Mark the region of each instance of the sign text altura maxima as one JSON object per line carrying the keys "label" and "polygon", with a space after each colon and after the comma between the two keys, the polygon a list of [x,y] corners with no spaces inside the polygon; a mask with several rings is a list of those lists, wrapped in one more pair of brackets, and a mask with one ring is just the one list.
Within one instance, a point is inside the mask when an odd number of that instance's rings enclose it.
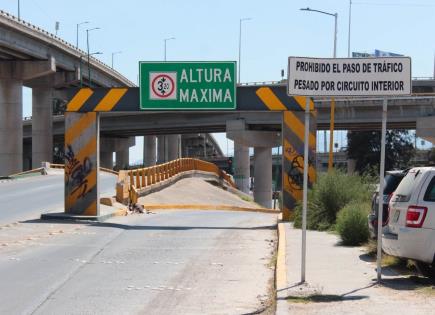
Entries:
{"label": "sign text altura maxima", "polygon": [[139,62],[140,84],[140,108],[144,110],[173,110],[232,109],[236,109],[236,87],[235,62]]}

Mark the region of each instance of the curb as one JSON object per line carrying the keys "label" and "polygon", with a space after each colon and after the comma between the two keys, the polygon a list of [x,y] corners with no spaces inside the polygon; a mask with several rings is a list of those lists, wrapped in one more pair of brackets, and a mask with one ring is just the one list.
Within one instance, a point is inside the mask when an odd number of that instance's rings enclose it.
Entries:
{"label": "curb", "polygon": [[237,207],[239,206],[221,205],[199,204],[142,204],[143,208],[149,210],[207,210],[219,210],[240,211],[257,212],[262,213],[275,214],[279,214],[282,212],[271,209],[265,208]]}
{"label": "curb", "polygon": [[84,221],[103,222],[105,221],[114,215],[112,214],[108,214],[96,216],[90,216],[80,215],[70,214],[62,212],[58,213],[49,213],[41,214],[40,219],[43,220],[58,220],[79,221]]}
{"label": "curb", "polygon": [[103,222],[112,217],[123,216],[127,215],[127,210],[125,209],[118,209],[115,211],[110,213],[104,214],[97,216],[90,216],[70,214],[62,212],[56,213],[45,213],[40,216],[41,220],[61,220],[80,221],[84,221]]}
{"label": "curb", "polygon": [[275,285],[277,291],[283,289],[287,287],[287,283],[286,262],[286,241],[285,228],[284,223],[278,223],[278,248],[276,265],[275,274],[276,272],[275,279]]}

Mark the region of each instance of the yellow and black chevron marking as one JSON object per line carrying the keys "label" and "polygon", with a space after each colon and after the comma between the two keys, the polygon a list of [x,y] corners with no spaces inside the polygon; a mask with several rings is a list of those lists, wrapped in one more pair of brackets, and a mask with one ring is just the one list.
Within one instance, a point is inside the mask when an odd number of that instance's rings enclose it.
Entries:
{"label": "yellow and black chevron marking", "polygon": [[[283,220],[290,220],[297,202],[302,200],[304,161],[304,113],[298,113],[284,110],[283,115],[282,129],[283,143],[283,202]],[[310,122],[309,145],[309,158],[308,181],[308,186],[311,187],[316,179],[316,160],[315,156],[316,142],[316,131],[315,126],[316,112],[311,112]]]}
{"label": "yellow and black chevron marking", "polygon": [[[71,91],[72,95],[67,105],[67,112],[96,112],[119,111],[141,111],[139,104],[139,88],[84,88]],[[237,88],[237,104],[236,111],[304,111],[306,103],[306,97],[297,96],[291,97],[287,96],[285,86],[265,86],[261,87],[255,86],[241,86]],[[310,110],[314,110],[314,103],[310,99]],[[213,109],[208,109],[208,111],[213,111]],[[214,110],[219,111],[219,109]]]}
{"label": "yellow and black chevron marking", "polygon": [[97,162],[98,129],[98,117],[96,112],[89,113],[65,113],[65,212],[68,213],[82,215],[97,216],[99,212],[99,202],[97,192],[98,160]]}
{"label": "yellow and black chevron marking", "polygon": [[[285,94],[286,91],[282,89],[267,87],[259,87],[255,92],[258,97],[264,104],[265,110],[276,111],[304,111],[306,104],[306,97],[300,96],[290,97]],[[309,101],[310,110],[314,110],[314,103],[310,98]]]}
{"label": "yellow and black chevron marking", "polygon": [[129,89],[127,88],[94,89],[86,88],[78,90],[78,91],[69,102],[66,110],[69,112],[101,112],[116,111],[117,104],[119,106],[120,101],[127,93]]}

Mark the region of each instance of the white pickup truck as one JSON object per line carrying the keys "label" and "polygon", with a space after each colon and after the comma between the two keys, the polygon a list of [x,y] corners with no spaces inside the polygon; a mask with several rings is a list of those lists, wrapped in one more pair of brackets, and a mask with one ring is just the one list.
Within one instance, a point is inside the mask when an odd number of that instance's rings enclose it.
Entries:
{"label": "white pickup truck", "polygon": [[383,250],[387,253],[394,256],[412,259],[417,262],[417,266],[423,274],[431,277],[435,276],[435,167],[418,167],[411,169],[403,179],[391,197],[389,204],[389,220],[388,225],[383,232]]}

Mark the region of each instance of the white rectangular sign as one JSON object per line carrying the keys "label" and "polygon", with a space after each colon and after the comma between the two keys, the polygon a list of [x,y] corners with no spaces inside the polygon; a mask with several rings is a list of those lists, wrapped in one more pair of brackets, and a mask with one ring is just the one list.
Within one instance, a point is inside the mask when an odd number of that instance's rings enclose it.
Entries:
{"label": "white rectangular sign", "polygon": [[356,58],[319,58],[289,57],[288,68],[288,73],[287,94],[292,95],[315,96],[387,96],[410,95],[412,86],[411,77],[411,59],[407,57]]}

